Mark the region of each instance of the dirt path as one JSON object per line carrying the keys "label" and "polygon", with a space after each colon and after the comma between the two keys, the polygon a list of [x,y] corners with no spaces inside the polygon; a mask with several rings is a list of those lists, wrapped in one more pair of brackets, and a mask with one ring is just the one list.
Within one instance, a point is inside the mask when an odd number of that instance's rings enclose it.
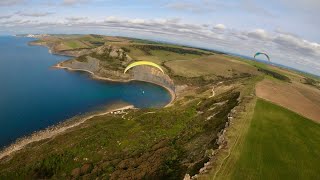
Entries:
{"label": "dirt path", "polygon": [[213,86],[212,89],[212,95],[208,97],[211,98],[215,96],[215,90],[214,92],[215,86]]}
{"label": "dirt path", "polygon": [[262,98],[284,107],[306,117],[320,123],[320,91],[316,89],[306,85],[299,83],[295,82],[291,83],[285,83],[266,79],[256,85],[256,93],[258,97]]}

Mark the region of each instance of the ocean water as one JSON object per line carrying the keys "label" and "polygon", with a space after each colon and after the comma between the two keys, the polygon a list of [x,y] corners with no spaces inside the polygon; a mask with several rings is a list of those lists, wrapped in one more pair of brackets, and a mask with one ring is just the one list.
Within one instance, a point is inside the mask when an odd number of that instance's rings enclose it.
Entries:
{"label": "ocean water", "polygon": [[30,38],[14,37],[2,37],[0,36],[0,148],[13,142],[18,138],[29,134],[35,131],[40,130],[74,116],[100,108],[113,102],[122,101],[132,104],[138,108],[155,107],[160,107],[166,105],[170,100],[170,95],[163,87],[148,83],[135,81],[128,83],[120,83],[92,80],[87,73],[73,72],[61,69],[55,69],[50,67],[61,61],[68,59],[68,57],[53,55],[49,53],[47,48],[38,46],[29,46],[28,42],[34,40]]}

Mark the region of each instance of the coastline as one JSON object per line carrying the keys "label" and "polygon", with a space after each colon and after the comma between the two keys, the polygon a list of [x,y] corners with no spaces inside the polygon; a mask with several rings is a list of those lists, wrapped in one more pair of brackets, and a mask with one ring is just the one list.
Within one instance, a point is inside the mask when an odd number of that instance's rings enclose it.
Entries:
{"label": "coastline", "polygon": [[[47,129],[37,131],[25,137],[20,138],[6,147],[0,148],[0,162],[7,157],[9,157],[16,152],[24,148],[31,143],[38,142],[42,140],[49,139],[61,134],[72,128],[76,127],[82,124],[88,120],[98,116],[102,116],[108,114],[118,111],[121,111],[130,109],[134,109],[136,108],[132,105],[116,103],[109,106],[106,111],[95,112],[87,113],[91,115],[87,115],[78,119],[73,119],[78,117],[76,116],[68,120],[66,120],[61,123],[45,128]],[[131,79],[127,80],[117,80],[103,77],[99,76],[88,70],[82,69],[75,69],[67,67],[60,65],[63,61],[53,66],[53,68],[66,69],[70,71],[80,71],[89,73],[93,79],[106,81],[117,82],[121,82],[140,81],[138,80]],[[163,107],[168,107],[172,105],[176,97],[175,92],[171,89],[160,84],[155,83],[147,81],[142,81],[144,82],[151,83],[162,87],[168,91],[171,97],[170,103]],[[39,46],[44,46],[48,48],[50,54],[63,55],[58,53],[52,53],[52,52],[49,46],[37,44]],[[34,44],[29,44],[30,45],[36,45]]]}
{"label": "coastline", "polygon": [[[99,76],[92,72],[88,70],[84,69],[75,69],[68,67],[62,66],[61,63],[65,62],[63,61],[51,67],[61,69],[66,69],[70,71],[80,71],[89,73],[93,79],[100,80],[102,80],[114,82],[124,82],[137,81],[141,81],[143,80],[137,80],[133,79],[123,80],[117,79],[117,80],[109,78]],[[160,86],[164,88],[170,93],[171,99],[169,103],[165,106],[163,107],[167,107],[171,106],[176,98],[176,93],[171,89],[167,87],[157,83],[148,81],[143,81],[144,82],[151,83]],[[48,48],[48,52],[51,54],[65,56],[72,57],[74,56],[69,56],[62,53],[57,52],[53,52],[52,47],[47,45],[48,44],[39,44],[34,41],[32,41],[28,43],[28,45],[33,46],[43,46],[47,48]],[[36,38],[39,39],[41,38]]]}
{"label": "coastline", "polygon": [[[94,113],[88,116],[82,117],[78,120],[74,120],[66,121],[61,123],[36,132],[28,136],[18,139],[13,143],[1,150],[0,151],[0,161],[18,151],[24,148],[31,143],[38,142],[42,140],[49,139],[61,134],[70,129],[76,127],[93,118],[98,116],[102,116],[108,114],[118,111],[121,111],[131,109],[135,109],[134,105],[124,105],[120,103],[116,104],[111,104],[108,110],[101,112]],[[100,80],[116,82],[126,82],[135,81],[134,79],[126,80],[116,80],[99,76],[90,71],[83,69],[74,69],[67,67],[61,66],[61,63],[59,63],[52,68],[66,69],[70,71],[80,71],[89,73],[93,79]],[[171,99],[169,103],[164,107],[168,107],[172,105],[176,97],[175,92],[169,88],[153,82],[143,81],[145,82],[155,84],[164,88],[170,93]],[[112,106],[117,106],[113,108]]]}
{"label": "coastline", "polygon": [[80,117],[78,120],[71,118],[68,122],[68,120],[59,124],[49,127],[43,130],[37,131],[34,133],[28,136],[19,139],[15,142],[11,144],[7,147],[0,151],[0,161],[18,151],[24,148],[28,145],[32,143],[41,141],[42,140],[53,138],[56,136],[61,134],[72,128],[76,127],[95,117],[104,115],[111,114],[114,112],[127,110],[131,109],[135,109],[136,108],[132,105],[125,104],[121,103],[115,103],[108,107],[106,111],[102,111]]}

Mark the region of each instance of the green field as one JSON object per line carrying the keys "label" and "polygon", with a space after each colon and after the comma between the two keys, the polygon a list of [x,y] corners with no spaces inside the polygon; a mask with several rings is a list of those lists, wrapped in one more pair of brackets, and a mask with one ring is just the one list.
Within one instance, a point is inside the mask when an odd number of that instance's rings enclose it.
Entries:
{"label": "green field", "polygon": [[218,177],[225,179],[227,176],[231,179],[320,179],[320,125],[293,112],[263,100],[259,99],[256,105],[254,115],[247,135],[244,143],[239,151],[240,155],[234,167],[228,170],[227,170]]}
{"label": "green field", "polygon": [[73,49],[87,47],[85,46],[79,41],[68,41],[67,40],[66,45],[72,48]]}

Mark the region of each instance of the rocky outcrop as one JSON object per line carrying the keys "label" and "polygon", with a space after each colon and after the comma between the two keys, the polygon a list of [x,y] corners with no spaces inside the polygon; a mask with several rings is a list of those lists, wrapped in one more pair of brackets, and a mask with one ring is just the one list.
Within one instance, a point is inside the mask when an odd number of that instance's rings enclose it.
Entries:
{"label": "rocky outcrop", "polygon": [[125,59],[127,61],[132,61],[132,59],[129,55],[128,56],[124,50],[115,46],[110,45],[106,44],[105,45],[98,47],[94,49],[92,49],[92,52],[94,52],[99,55],[102,55],[108,53],[109,56],[114,58],[121,59]]}
{"label": "rocky outcrop", "polygon": [[101,61],[95,58],[88,56],[86,61],[82,62],[75,60],[69,60],[61,63],[57,66],[65,67],[74,70],[80,70],[89,72],[97,76],[114,80],[125,81],[132,80],[136,80],[149,82],[157,84],[165,87],[169,89],[173,92],[175,92],[175,86],[173,80],[167,75],[156,69],[152,67],[146,66],[139,66],[132,68],[132,69],[129,73],[125,74],[122,72],[124,71],[107,69],[104,65],[102,65]]}
{"label": "rocky outcrop", "polygon": [[123,73],[124,69],[132,60],[132,59],[125,51],[120,48],[111,45],[105,44],[105,45],[92,49],[89,54],[82,55],[77,58],[60,63],[58,66],[65,67],[74,70],[81,70],[89,72],[95,75],[100,77],[105,78],[112,80],[118,80],[122,81],[135,80],[144,81],[154,83],[163,86],[167,88],[173,92],[175,92],[175,87],[174,83],[169,76],[154,68],[149,66],[137,66],[133,68],[126,74]]}
{"label": "rocky outcrop", "polygon": [[109,57],[120,59],[128,61],[130,61],[133,59],[128,55],[127,55],[125,51],[122,49],[115,46],[110,45],[106,44],[96,48],[91,49],[85,48],[81,49],[61,50],[59,50],[58,46],[54,44],[46,44],[46,46],[48,46],[51,52],[51,53],[56,54],[74,57],[78,57],[86,55],[90,55],[90,54],[94,53],[97,55],[104,56],[102,55],[108,54]]}
{"label": "rocky outcrop", "polygon": [[218,145],[218,149],[214,150],[211,151],[209,156],[210,158],[208,162],[204,163],[202,168],[199,170],[198,174],[196,174],[192,177],[188,174],[185,175],[184,180],[197,179],[203,179],[207,176],[204,176],[209,173],[213,168],[216,168],[216,164],[215,162],[217,159],[217,155],[218,157],[222,150],[223,152],[226,148],[230,148],[228,136],[227,138],[227,132],[230,131],[230,127],[233,123],[234,125],[234,121],[239,121],[240,119],[241,113],[246,111],[246,108],[249,102],[253,100],[254,96],[253,94],[246,96],[245,96],[241,98],[240,97],[236,100],[240,103],[236,106],[229,112],[227,117],[228,119],[225,123],[224,128],[219,131],[217,135],[218,139],[217,137],[215,144]]}
{"label": "rocky outcrop", "polygon": [[65,67],[72,70],[80,70],[89,72],[97,76],[114,80],[120,80],[120,81],[124,80],[128,80],[130,79],[130,75],[124,73],[119,71],[107,69],[105,68],[101,65],[101,61],[95,58],[88,56],[86,61],[82,62],[75,60],[69,60],[61,63],[57,66]]}
{"label": "rocky outcrop", "polygon": [[[88,49],[69,51],[59,51],[59,54],[73,56],[77,58],[75,58],[58,64],[58,67],[64,67],[73,70],[80,70],[89,72],[95,75],[103,78],[107,78],[111,80],[130,80],[130,75],[122,73],[124,68],[132,59],[129,55],[127,55],[125,51],[115,46],[105,44],[105,45],[92,49]],[[55,48],[50,48],[53,50]]]}
{"label": "rocky outcrop", "polygon": [[83,62],[78,61],[76,60],[72,60],[66,61],[62,63],[61,64],[66,67],[68,67],[74,69],[81,69],[89,71],[94,72],[94,73],[99,71],[100,67],[100,65],[99,60],[96,59],[91,57],[87,57],[87,61]]}
{"label": "rocky outcrop", "polygon": [[92,50],[90,49],[83,49],[69,50],[57,51],[59,50],[52,49],[51,52],[52,54],[56,54],[61,55],[73,57],[80,57],[80,56],[88,54],[92,52]]}

